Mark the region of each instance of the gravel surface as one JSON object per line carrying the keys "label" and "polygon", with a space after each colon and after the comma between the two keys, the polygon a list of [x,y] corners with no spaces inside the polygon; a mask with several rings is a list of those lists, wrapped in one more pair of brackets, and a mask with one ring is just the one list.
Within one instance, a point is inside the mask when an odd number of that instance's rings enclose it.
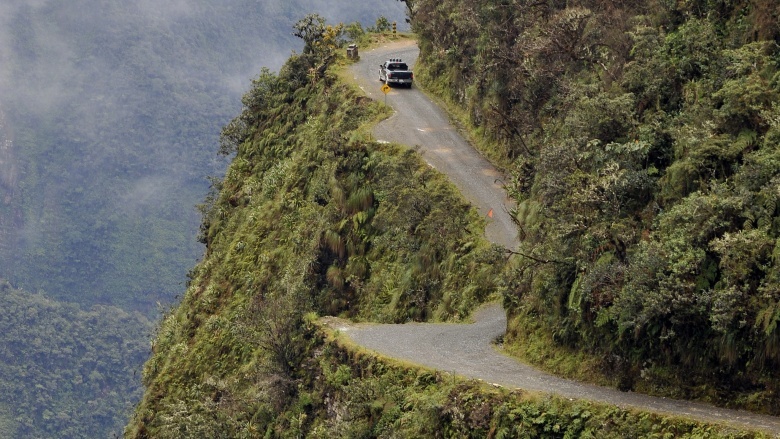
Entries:
{"label": "gravel surface", "polygon": [[[376,127],[374,134],[377,140],[393,142],[416,147],[430,166],[447,175],[465,197],[488,221],[486,236],[493,242],[510,249],[517,249],[517,229],[508,212],[515,206],[502,189],[506,177],[484,158],[461,137],[450,122],[448,116],[424,94],[415,88],[410,89],[393,87],[387,97],[387,103],[396,111],[393,116]],[[352,66],[353,76],[365,93],[374,99],[384,100],[378,73],[380,64],[389,58],[402,58],[412,69],[420,51],[412,40],[399,43],[392,43],[374,50],[361,53],[361,61]],[[492,209],[492,218],[487,217]]]}
{"label": "gravel surface", "polygon": [[491,304],[482,308],[475,313],[473,324],[438,324],[416,323],[389,325],[354,324],[336,319],[328,321],[332,328],[340,331],[358,344],[383,355],[412,362],[427,367],[513,389],[517,388],[532,392],[551,393],[567,398],[594,401],[618,406],[695,419],[700,421],[722,423],[738,428],[761,430],[780,438],[780,418],[741,411],[718,408],[707,404],[656,397],[586,384],[557,377],[540,371],[502,354],[491,343],[504,332],[506,327],[506,314],[499,304]]}
{"label": "gravel surface", "polygon": [[[328,324],[344,333],[358,344],[384,355],[408,361],[431,368],[507,387],[552,394],[573,399],[582,399],[710,422],[724,423],[739,428],[762,430],[780,438],[780,418],[735,410],[722,409],[706,404],[655,397],[567,380],[544,373],[498,352],[492,342],[506,332],[506,313],[499,304],[491,304],[480,309],[474,314],[475,324],[451,324],[356,325],[337,319],[328,319]],[[377,139],[418,147],[427,162],[450,178],[468,200],[485,216],[493,209],[493,218],[488,220],[486,235],[493,242],[510,249],[517,248],[516,229],[508,213],[512,206],[502,187],[503,176],[459,135],[443,111],[417,89],[394,89],[387,95],[387,102],[396,110],[394,116],[379,125],[373,132]],[[351,67],[355,79],[368,96],[378,100],[384,100],[378,75],[378,66],[388,58],[401,58],[412,66],[419,52],[413,41],[389,44],[374,50],[361,53],[361,61]]]}

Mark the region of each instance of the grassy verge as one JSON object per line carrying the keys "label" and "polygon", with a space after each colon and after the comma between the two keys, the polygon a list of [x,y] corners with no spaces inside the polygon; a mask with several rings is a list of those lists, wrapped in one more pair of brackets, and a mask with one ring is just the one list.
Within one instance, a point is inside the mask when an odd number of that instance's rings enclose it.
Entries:
{"label": "grassy verge", "polygon": [[496,142],[485,135],[482,128],[474,125],[471,121],[467,109],[462,104],[453,99],[450,86],[444,77],[437,77],[430,74],[427,70],[424,60],[419,58],[415,67],[416,87],[422,91],[441,108],[445,109],[451,121],[456,127],[461,135],[465,138],[496,167],[502,170],[510,169],[511,162],[500,152],[500,148]]}
{"label": "grassy verge", "polygon": [[350,407],[349,413],[360,416],[347,422],[336,419],[318,419],[313,427],[314,437],[343,437],[346,432],[351,437],[446,437],[471,438],[498,437],[523,437],[638,438],[642,437],[709,438],[765,438],[764,433],[737,431],[727,426],[711,425],[678,418],[625,409],[583,401],[577,401],[496,387],[481,382],[468,380],[378,355],[355,345],[349,339],[330,327],[320,324],[317,331],[323,342],[319,364],[325,378],[318,392],[329,395],[328,406],[320,408],[325,412],[338,412],[340,407]]}
{"label": "grassy verge", "polygon": [[561,346],[553,340],[549,332],[544,330],[538,323],[529,318],[514,317],[508,324],[508,330],[503,347],[505,352],[526,363],[531,364],[547,372],[563,377],[605,386],[617,387],[619,383],[616,378],[611,378],[602,373],[600,369],[601,359],[582,351],[573,351]]}

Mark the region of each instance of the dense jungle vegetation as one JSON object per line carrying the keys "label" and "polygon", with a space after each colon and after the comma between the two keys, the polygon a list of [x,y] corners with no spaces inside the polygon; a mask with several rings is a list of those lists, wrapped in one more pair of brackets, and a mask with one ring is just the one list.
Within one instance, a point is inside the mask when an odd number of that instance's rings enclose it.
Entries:
{"label": "dense jungle vegetation", "polygon": [[148,355],[153,323],[139,313],[130,314],[116,307],[98,306],[85,310],[76,305],[57,302],[38,294],[32,294],[13,289],[7,282],[0,280],[0,334],[4,335],[0,348],[0,392],[3,396],[0,406],[0,438],[105,438],[119,431],[143,392],[138,383],[142,362]]}
{"label": "dense jungle vegetation", "polygon": [[181,305],[167,314],[157,331],[151,358],[144,367],[145,394],[124,434],[128,438],[375,437],[636,437],[649,435],[683,437],[757,437],[751,433],[739,433],[591,404],[530,397],[522,393],[498,390],[378,359],[333,340],[317,325],[317,315],[331,314],[382,322],[463,319],[478,303],[512,293],[514,285],[505,281],[506,251],[487,243],[482,236],[484,224],[443,177],[425,164],[412,150],[371,141],[366,127],[389,112],[336,79],[333,70],[340,26],[327,26],[322,18],[310,15],[296,25],[296,32],[306,43],[302,53],[293,55],[277,75],[265,69],[253,82],[253,88],[243,97],[243,112],[223,129],[222,152],[236,154],[223,180],[216,181],[205,203],[201,237],[208,247],[203,261],[191,271],[191,280]]}
{"label": "dense jungle vegetation", "polygon": [[718,0],[644,1],[407,0],[414,29],[419,35],[423,68],[418,69],[418,80],[447,100],[473,132],[483,149],[512,176],[508,189],[518,203],[515,214],[522,243],[512,265],[505,303],[512,316],[508,340],[525,358],[580,378],[599,371],[621,388],[692,398],[780,414],[780,204],[779,5],[768,0],[722,1]]}

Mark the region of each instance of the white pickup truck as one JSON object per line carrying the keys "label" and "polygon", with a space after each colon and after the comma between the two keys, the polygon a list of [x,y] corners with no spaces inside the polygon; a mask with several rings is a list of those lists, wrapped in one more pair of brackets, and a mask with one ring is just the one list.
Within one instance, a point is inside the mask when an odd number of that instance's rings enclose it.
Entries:
{"label": "white pickup truck", "polygon": [[413,72],[409,69],[408,65],[400,59],[396,58],[395,59],[391,59],[380,65],[379,74],[379,80],[386,83],[388,85],[398,84],[399,85],[405,85],[411,88],[413,81]]}

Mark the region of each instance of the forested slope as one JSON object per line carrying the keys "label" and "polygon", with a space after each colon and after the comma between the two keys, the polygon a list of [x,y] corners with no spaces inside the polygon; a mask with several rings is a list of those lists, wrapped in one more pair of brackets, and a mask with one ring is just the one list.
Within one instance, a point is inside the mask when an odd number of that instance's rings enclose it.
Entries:
{"label": "forested slope", "polygon": [[413,26],[420,38],[422,65],[417,78],[456,106],[487,154],[513,176],[507,188],[519,204],[515,214],[522,242],[509,274],[513,280],[504,301],[512,316],[507,340],[526,358],[579,377],[601,373],[622,388],[710,400],[779,414],[780,358],[780,240],[780,134],[778,22],[779,6],[769,1],[711,1],[659,2],[555,1],[409,0]]}
{"label": "forested slope", "polygon": [[191,273],[191,282],[180,306],[168,313],[161,325],[143,375],[146,392],[125,432],[127,438],[343,437],[637,437],[653,434],[680,437],[757,437],[761,436],[582,402],[535,398],[519,391],[498,390],[374,357],[330,339],[316,324],[317,315],[332,314],[373,321],[460,320],[480,302],[513,292],[503,273],[507,251],[488,244],[482,236],[484,226],[443,177],[426,165],[412,150],[371,141],[365,126],[388,112],[337,80],[332,74],[335,29],[310,18],[298,32],[307,41],[303,53],[290,58],[278,75],[264,70],[243,99],[244,111],[223,130],[223,151],[237,153],[225,177],[214,188],[201,230],[208,249],[204,259]]}
{"label": "forested slope", "polygon": [[[382,321],[461,318],[490,295],[496,296],[503,252],[482,239],[482,223],[441,175],[432,170],[411,151],[370,141],[363,125],[385,114],[384,108],[338,82],[328,69],[334,58],[336,27],[324,27],[315,17],[298,31],[307,43],[302,55],[293,55],[277,75],[265,70],[243,98],[244,110],[223,132],[223,148],[236,150],[236,157],[211,199],[201,232],[208,249],[203,261],[193,270],[191,283],[181,305],[164,319],[143,376],[147,391],[128,430],[128,437],[251,437],[265,433],[292,437],[297,432],[326,427],[326,417],[318,418],[329,405],[318,386],[322,346],[306,313],[337,314]],[[347,380],[349,367],[341,373]]]}
{"label": "forested slope", "polygon": [[122,423],[140,397],[141,390],[138,384],[142,361],[148,354],[153,325],[147,318],[139,313],[128,313],[115,307],[99,306],[86,310],[75,305],[56,302],[41,295],[15,290],[6,281],[0,280],[0,331],[3,335],[0,347],[0,392],[3,396],[0,404],[0,438],[61,438],[108,437],[121,431]]}

